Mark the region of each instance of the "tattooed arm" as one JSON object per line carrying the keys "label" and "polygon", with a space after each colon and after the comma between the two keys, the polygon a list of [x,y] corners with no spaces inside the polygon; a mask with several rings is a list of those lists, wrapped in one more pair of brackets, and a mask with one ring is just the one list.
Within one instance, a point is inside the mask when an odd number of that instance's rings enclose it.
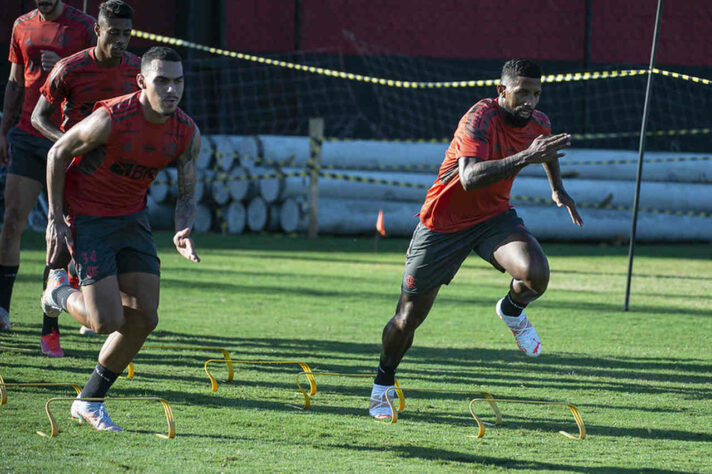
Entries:
{"label": "tattooed arm", "polygon": [[557,159],[563,155],[560,150],[570,145],[570,135],[565,134],[550,136],[538,136],[528,148],[514,155],[498,160],[485,161],[474,157],[460,157],[459,162],[459,171],[461,183],[464,189],[468,191],[479,188],[488,186],[494,183],[514,176],[518,170],[530,164],[537,163],[546,163]]}
{"label": "tattooed arm", "polygon": [[190,234],[196,214],[196,198],[195,189],[197,180],[196,165],[196,160],[199,154],[201,145],[200,133],[196,125],[195,131],[190,144],[184,153],[179,156],[177,161],[178,193],[175,210],[175,234],[173,240],[177,250],[183,257],[194,262],[200,261],[194,249],[194,245]]}

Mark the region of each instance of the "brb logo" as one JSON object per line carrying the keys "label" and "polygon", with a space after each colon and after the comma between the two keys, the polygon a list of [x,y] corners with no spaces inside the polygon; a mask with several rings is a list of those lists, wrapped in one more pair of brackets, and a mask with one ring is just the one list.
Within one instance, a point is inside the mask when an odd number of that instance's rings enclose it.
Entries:
{"label": "brb logo", "polygon": [[158,168],[150,168],[140,164],[117,161],[111,165],[110,170],[114,173],[133,180],[139,180],[148,179],[152,181],[155,179]]}

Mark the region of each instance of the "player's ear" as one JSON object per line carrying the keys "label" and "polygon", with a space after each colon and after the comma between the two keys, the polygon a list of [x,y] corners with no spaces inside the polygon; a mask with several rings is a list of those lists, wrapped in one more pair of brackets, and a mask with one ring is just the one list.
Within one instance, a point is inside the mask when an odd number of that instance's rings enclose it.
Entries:
{"label": "player's ear", "polygon": [[97,20],[97,22],[94,25],[94,32],[97,38],[99,37],[100,31],[100,27]]}
{"label": "player's ear", "polygon": [[137,85],[138,85],[140,89],[146,89],[145,78],[142,74],[143,73],[138,73],[136,77],[137,81]]}
{"label": "player's ear", "polygon": [[496,91],[497,89],[498,96],[502,96],[506,88],[506,86],[505,85],[500,83],[496,87]]}

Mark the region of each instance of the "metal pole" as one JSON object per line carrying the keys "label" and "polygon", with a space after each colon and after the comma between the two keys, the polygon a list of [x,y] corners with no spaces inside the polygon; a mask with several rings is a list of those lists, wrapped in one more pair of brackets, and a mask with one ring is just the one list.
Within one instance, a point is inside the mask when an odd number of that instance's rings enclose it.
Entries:
{"label": "metal pole", "polygon": [[628,311],[629,307],[629,302],[633,263],[637,225],[637,220],[642,173],[643,161],[645,146],[647,125],[649,114],[649,104],[652,86],[653,74],[653,70],[655,62],[662,7],[663,0],[658,0],[654,32],[650,58],[642,122],[641,126],[639,146],[639,154],[636,181],[636,188],[634,201],[631,234],[629,245],[628,266],[626,289],[624,311]]}
{"label": "metal pole", "polygon": [[83,12],[86,13],[87,13],[88,9],[88,0],[84,0],[83,5]]}
{"label": "metal pole", "polygon": [[310,156],[308,165],[310,174],[308,196],[308,238],[315,239],[318,235],[318,177],[321,166],[322,150],[322,146],[324,138],[324,118],[311,118],[309,121],[309,138]]}

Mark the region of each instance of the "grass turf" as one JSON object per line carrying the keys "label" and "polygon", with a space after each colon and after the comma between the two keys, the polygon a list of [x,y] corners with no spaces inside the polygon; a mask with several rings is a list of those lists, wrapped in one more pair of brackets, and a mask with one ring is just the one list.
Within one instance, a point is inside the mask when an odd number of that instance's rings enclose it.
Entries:
{"label": "grass turf", "polygon": [[[403,387],[451,390],[445,393],[406,392],[406,408],[395,425],[374,422],[366,415],[371,379],[320,377],[310,411],[294,409],[303,402],[294,382],[297,366],[236,366],[234,382],[227,383],[225,366],[213,366],[220,388],[213,394],[202,366],[208,358],[221,358],[220,352],[143,349],[135,359],[136,378],[118,380],[110,396],[159,396],[171,402],[176,419],[177,439],[161,440],[151,435],[167,429],[159,403],[106,402],[113,419],[127,430],[123,433],[98,433],[69,419],[67,401],[53,406],[62,434],[51,441],[34,434],[50,427],[43,408],[48,397],[73,396],[72,388],[8,388],[8,403],[0,408],[0,471],[8,471],[358,471],[432,471],[709,472],[712,413],[712,248],[702,245],[638,247],[629,312],[622,312],[628,249],[622,247],[547,244],[552,276],[547,294],[527,311],[543,340],[543,355],[531,360],[519,352],[510,333],[494,314],[494,302],[505,293],[509,280],[473,255],[449,287],[444,287],[397,374]],[[341,238],[302,239],[283,236],[197,236],[202,263],[190,264],[171,249],[169,234],[156,234],[163,270],[159,328],[148,339],[155,344],[205,345],[226,348],[233,359],[304,360],[315,371],[373,374],[377,362],[381,329],[392,314],[398,296],[406,241]],[[40,381],[85,383],[104,337],[81,337],[73,320],[64,313],[60,320],[65,359],[50,359],[39,356],[41,272],[44,258],[41,235],[24,234],[22,262],[12,302],[12,333],[0,333],[0,345],[31,349],[27,352],[0,351],[0,372],[7,382]],[[455,391],[484,391],[500,398],[570,401],[580,409],[589,434],[585,441],[571,441],[556,433],[561,429],[577,431],[572,417],[566,408],[501,404],[505,425],[489,429],[482,440],[470,437],[476,430],[467,408],[470,396]],[[487,405],[475,405],[479,413],[491,420]]]}

